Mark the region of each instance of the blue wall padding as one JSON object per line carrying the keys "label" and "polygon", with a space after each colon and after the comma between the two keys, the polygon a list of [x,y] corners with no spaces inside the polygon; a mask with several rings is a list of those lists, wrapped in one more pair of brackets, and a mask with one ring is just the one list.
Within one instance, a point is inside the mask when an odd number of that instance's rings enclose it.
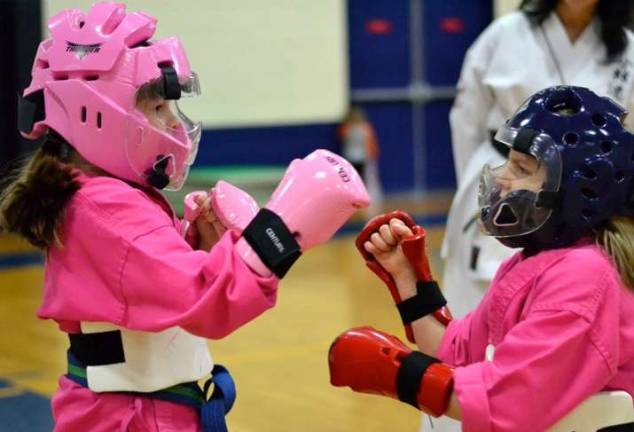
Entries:
{"label": "blue wall padding", "polygon": [[295,158],[301,158],[315,149],[322,148],[337,151],[339,146],[336,137],[336,131],[337,125],[333,124],[309,125],[224,129],[204,129],[199,149],[196,165],[246,165],[250,164],[261,165],[285,165]]}
{"label": "blue wall padding", "polygon": [[[348,0],[348,20],[350,79],[350,88],[391,87],[405,87],[410,81],[409,11],[409,1],[376,0],[372,1],[364,0]],[[372,32],[371,27],[374,22],[387,27],[384,32]]]}
{"label": "blue wall padding", "polygon": [[423,14],[424,30],[424,52],[427,53],[425,60],[425,72],[426,82],[431,85],[455,85],[458,79],[464,55],[471,44],[491,21],[492,17],[492,5],[490,0],[469,1],[459,0],[445,0],[441,1],[425,1]]}
{"label": "blue wall padding", "polygon": [[454,168],[449,124],[448,117],[451,106],[451,101],[437,101],[426,104],[423,115],[426,139],[425,154],[425,187],[428,189],[447,189],[455,186]]}
{"label": "blue wall padding", "polygon": [[380,152],[379,167],[381,181],[385,192],[400,192],[414,189],[414,163],[412,143],[412,111],[410,103],[384,103],[382,104],[371,104],[364,107],[369,118],[377,132]]}

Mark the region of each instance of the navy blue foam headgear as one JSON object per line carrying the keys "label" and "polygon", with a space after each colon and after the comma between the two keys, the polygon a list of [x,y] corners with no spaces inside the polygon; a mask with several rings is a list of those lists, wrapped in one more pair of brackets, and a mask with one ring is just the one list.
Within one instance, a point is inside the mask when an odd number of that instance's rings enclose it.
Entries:
{"label": "navy blue foam headgear", "polygon": [[624,128],[623,121],[627,111],[607,97],[600,97],[587,88],[570,86],[557,86],[542,90],[527,100],[507,123],[506,127],[545,134],[551,137],[559,151],[562,165],[560,190],[552,204],[553,211],[548,220],[540,229],[530,234],[515,238],[499,239],[505,244],[515,247],[531,246],[538,249],[551,248],[569,245],[616,215],[634,216],[633,178],[634,174],[634,136]]}

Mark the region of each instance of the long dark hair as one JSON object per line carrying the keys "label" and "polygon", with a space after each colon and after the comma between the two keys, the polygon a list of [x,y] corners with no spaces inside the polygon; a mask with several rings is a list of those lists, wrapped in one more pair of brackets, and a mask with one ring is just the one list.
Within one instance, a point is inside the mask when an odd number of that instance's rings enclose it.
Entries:
{"label": "long dark hair", "polygon": [[[633,0],[599,0],[595,14],[598,16],[601,24],[600,36],[602,41],[606,48],[607,52],[607,62],[611,62],[617,59],[625,50],[628,43],[625,28],[631,24],[632,20],[632,8]],[[540,25],[556,7],[560,0],[522,0],[519,8],[533,25]]]}
{"label": "long dark hair", "polygon": [[12,175],[6,178],[3,191],[0,195],[0,230],[17,234],[38,248],[47,249],[54,245],[61,245],[60,226],[66,206],[80,186],[77,180],[74,161],[79,156],[62,137],[50,129],[42,146]]}

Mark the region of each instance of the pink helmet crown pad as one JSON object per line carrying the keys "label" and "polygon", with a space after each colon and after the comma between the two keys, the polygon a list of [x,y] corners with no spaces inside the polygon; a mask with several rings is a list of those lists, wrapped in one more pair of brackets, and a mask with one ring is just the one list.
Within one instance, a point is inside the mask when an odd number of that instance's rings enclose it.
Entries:
{"label": "pink helmet crown pad", "polygon": [[[184,182],[200,137],[200,125],[183,118],[174,131],[168,131],[152,126],[136,106],[136,94],[139,87],[153,80],[163,79],[164,99],[179,99],[182,87],[199,89],[184,49],[178,39],[174,37],[149,42],[156,29],[156,19],[141,12],[127,13],[123,3],[101,2],[94,5],[87,14],[77,9],[64,10],[50,19],[48,25],[51,36],[39,45],[32,69],[32,81],[24,91],[19,107],[19,129],[25,137],[33,139],[40,137],[50,128],[60,134],[89,162],[120,178],[141,184],[149,184],[161,188],[167,185],[177,189]],[[156,177],[155,169],[162,170],[162,180],[157,182],[148,180]]]}

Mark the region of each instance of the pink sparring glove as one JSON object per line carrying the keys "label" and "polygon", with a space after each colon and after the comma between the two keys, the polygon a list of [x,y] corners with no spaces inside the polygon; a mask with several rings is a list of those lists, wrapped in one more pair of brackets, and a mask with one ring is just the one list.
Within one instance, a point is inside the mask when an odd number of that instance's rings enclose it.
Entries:
{"label": "pink sparring glove", "polygon": [[195,200],[196,196],[210,197],[211,206],[214,213],[222,225],[227,229],[235,230],[241,234],[244,229],[255,216],[260,209],[256,202],[248,193],[225,181],[219,180],[208,194],[204,191],[195,191],[187,194],[184,200],[184,214],[183,223],[181,229],[183,236],[186,236],[188,230],[192,223],[198,218],[201,210]]}
{"label": "pink sparring glove", "polygon": [[446,412],[453,389],[454,369],[432,357],[417,351],[413,351],[394,336],[368,327],[360,327],[348,330],[336,338],[329,349],[329,369],[331,384],[338,387],[349,386],[353,391],[388,396],[410,404],[435,416],[440,416]]}
{"label": "pink sparring glove", "polygon": [[211,203],[212,208],[216,216],[222,224],[228,229],[234,230],[241,234],[249,223],[252,221],[260,209],[256,201],[246,192],[227,182],[220,180],[216,184],[210,193]]}
{"label": "pink sparring glove", "polygon": [[183,206],[184,214],[181,226],[181,235],[191,244],[195,243],[194,235],[190,228],[199,215],[201,210],[195,200],[196,196],[202,196],[206,197],[207,193],[204,191],[193,191],[185,196],[184,201],[184,208]]}
{"label": "pink sparring glove", "polygon": [[[377,216],[369,221],[356,239],[357,248],[365,260],[368,267],[386,284],[399,311],[405,327],[406,336],[410,342],[415,343],[413,332],[410,322],[424,315],[427,309],[431,308],[433,316],[442,324],[446,326],[453,318],[448,308],[443,304],[444,300],[433,278],[425,249],[425,230],[416,224],[412,217],[401,211],[393,211],[393,212]],[[401,219],[413,232],[412,236],[402,240],[400,244],[404,254],[408,260],[418,280],[417,288],[418,294],[414,297],[403,302],[391,274],[386,271],[378,262],[373,255],[365,250],[364,243],[370,239],[371,235],[379,229],[381,225],[388,224],[392,218]],[[434,304],[438,305],[435,309]]]}
{"label": "pink sparring glove", "polygon": [[274,274],[281,278],[303,251],[328,241],[354,212],[369,205],[369,196],[361,178],[347,160],[329,151],[320,148],[301,160],[293,161],[268,202],[244,231],[243,236],[236,245],[241,256],[253,270],[263,276]]}

